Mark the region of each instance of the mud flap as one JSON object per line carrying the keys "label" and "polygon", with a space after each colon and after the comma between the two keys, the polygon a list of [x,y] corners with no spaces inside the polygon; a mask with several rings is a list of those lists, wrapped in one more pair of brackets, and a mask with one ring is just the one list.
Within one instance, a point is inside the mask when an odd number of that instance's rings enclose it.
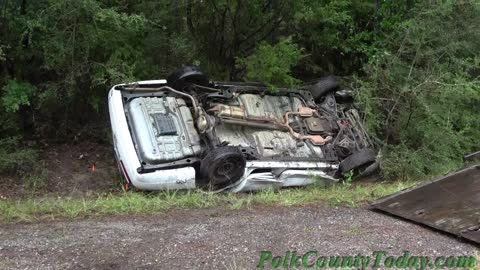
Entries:
{"label": "mud flap", "polygon": [[480,245],[480,165],[475,165],[432,181],[396,193],[378,200],[371,204],[372,208],[415,222],[467,239]]}

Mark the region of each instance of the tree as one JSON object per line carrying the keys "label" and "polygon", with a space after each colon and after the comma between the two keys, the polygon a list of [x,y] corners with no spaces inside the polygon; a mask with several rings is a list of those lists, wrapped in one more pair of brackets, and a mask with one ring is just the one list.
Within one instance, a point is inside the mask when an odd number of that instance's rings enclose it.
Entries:
{"label": "tree", "polygon": [[297,6],[294,1],[254,0],[250,1],[232,0],[209,0],[196,2],[188,0],[186,13],[188,29],[195,43],[198,54],[201,56],[201,60],[206,62],[206,67],[214,74],[222,74],[226,78],[237,80],[243,75],[236,64],[236,58],[242,58],[252,53],[260,42],[265,41],[274,42],[284,29],[284,24],[292,19]]}

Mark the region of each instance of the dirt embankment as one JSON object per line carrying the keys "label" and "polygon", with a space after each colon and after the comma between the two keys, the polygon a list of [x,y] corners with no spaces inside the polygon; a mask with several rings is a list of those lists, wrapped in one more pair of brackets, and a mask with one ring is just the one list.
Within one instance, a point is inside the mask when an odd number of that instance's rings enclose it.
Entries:
{"label": "dirt embankment", "polygon": [[[76,197],[83,196],[87,196],[93,193],[116,191],[120,191],[120,176],[117,170],[112,148],[108,145],[88,142],[83,142],[76,144],[71,144],[49,145],[43,147],[40,151],[40,155],[38,177],[27,179],[24,177],[12,175],[0,175],[0,198],[19,198],[32,195],[62,196],[71,196]],[[28,187],[29,185],[28,181],[37,181],[38,188],[33,189]]]}

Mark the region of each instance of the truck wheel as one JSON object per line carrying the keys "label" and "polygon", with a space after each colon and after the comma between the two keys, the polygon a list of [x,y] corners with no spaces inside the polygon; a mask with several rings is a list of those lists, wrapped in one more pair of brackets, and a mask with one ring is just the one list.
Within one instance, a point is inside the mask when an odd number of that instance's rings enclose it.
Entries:
{"label": "truck wheel", "polygon": [[186,66],[177,70],[170,74],[167,78],[167,85],[177,90],[182,91],[190,84],[195,84],[204,86],[208,86],[209,80],[207,76],[201,71],[199,67],[195,66]]}
{"label": "truck wheel", "polygon": [[323,97],[330,92],[338,90],[340,86],[336,78],[332,76],[330,76],[321,79],[310,88],[311,93],[313,98],[315,102],[317,102],[321,101],[322,97]]}
{"label": "truck wheel", "polygon": [[340,162],[339,167],[339,171],[342,175],[352,170],[358,170],[360,175],[364,174],[362,171],[370,167],[370,165],[374,164],[376,160],[376,155],[374,150],[369,148],[366,148],[359,151],[355,152]]}
{"label": "truck wheel", "polygon": [[337,103],[346,104],[353,104],[354,100],[354,96],[353,92],[354,91],[342,89],[344,90],[339,90],[335,92],[334,96]]}
{"label": "truck wheel", "polygon": [[201,162],[200,169],[200,175],[205,183],[207,183],[212,188],[223,188],[238,181],[244,175],[246,164],[246,160],[243,154],[237,147],[229,146],[222,146],[214,149],[207,154]]}

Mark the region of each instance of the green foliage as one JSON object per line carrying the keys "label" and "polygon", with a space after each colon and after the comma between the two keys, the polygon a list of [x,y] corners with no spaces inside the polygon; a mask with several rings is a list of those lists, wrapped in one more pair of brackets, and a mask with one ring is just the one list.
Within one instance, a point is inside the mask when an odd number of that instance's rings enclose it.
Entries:
{"label": "green foliage", "polygon": [[3,106],[7,112],[17,112],[20,108],[20,106],[25,105],[30,105],[30,100],[35,90],[35,87],[28,83],[22,82],[18,82],[15,80],[9,80],[3,88],[4,92],[2,96]]}
{"label": "green foliage", "polygon": [[327,75],[355,75],[358,79],[359,100],[363,106],[368,128],[382,145],[384,176],[408,178],[440,173],[460,165],[462,155],[478,147],[479,121],[480,32],[478,28],[479,1],[442,1],[433,5],[424,1],[303,0],[299,1],[240,0],[170,1],[25,0],[0,2],[0,143],[0,168],[17,168],[30,150],[24,150],[23,139],[59,139],[68,141],[80,134],[89,139],[93,136],[82,130],[99,130],[88,126],[107,126],[106,101],[107,89],[117,83],[143,79],[164,78],[174,69],[182,65],[197,63],[214,79],[254,80],[266,83],[273,89],[277,86],[293,86],[299,82]]}
{"label": "green foliage", "polygon": [[260,44],[253,54],[243,59],[237,59],[237,63],[246,68],[246,79],[252,81],[259,81],[267,84],[272,91],[279,86],[287,86],[291,87],[300,82],[299,80],[292,77],[290,73],[293,66],[297,64],[302,57],[302,51],[297,44],[293,43],[291,39],[287,38],[279,42],[273,46],[265,43]]}
{"label": "green foliage", "polygon": [[[103,109],[106,90],[114,83],[136,80],[138,71],[146,67],[142,42],[146,29],[146,19],[141,15],[119,13],[115,7],[106,7],[98,1],[90,0],[75,1],[73,0],[61,1],[50,0],[33,2],[27,1],[22,13],[17,14],[16,3],[7,3],[9,33],[5,33],[10,46],[1,48],[7,61],[16,64],[5,70],[10,78],[24,78],[38,88],[30,87],[25,83],[14,80],[5,81],[5,94],[3,98],[5,109],[12,112],[18,111],[20,105],[30,104],[40,122],[33,122],[34,131],[59,132],[65,134],[69,123],[81,124]],[[50,101],[53,97],[55,105]],[[53,130],[47,127],[56,127]]]}
{"label": "green foliage", "polygon": [[245,208],[257,205],[278,205],[282,206],[303,205],[310,203],[326,202],[335,206],[340,205],[354,207],[361,205],[368,201],[376,199],[411,186],[413,182],[398,182],[385,184],[367,185],[336,185],[326,188],[315,185],[300,189],[268,190],[247,194],[218,194],[196,191],[181,192],[177,191],[167,191],[155,193],[125,192],[118,194],[105,194],[87,198],[33,198],[18,200],[0,200],[0,222],[19,222],[41,220],[54,220],[58,218],[67,218],[71,219],[95,216],[101,216],[119,214],[154,214],[172,209],[194,209],[212,207],[221,207],[233,209]]}
{"label": "green foliage", "polygon": [[187,28],[195,45],[195,49],[201,64],[208,72],[220,79],[241,79],[242,71],[236,63],[236,59],[248,57],[260,42],[276,43],[283,29],[287,28],[289,23],[293,18],[295,12],[298,8],[299,4],[294,1],[236,0],[207,0],[202,2],[194,1],[187,1],[185,13]]}
{"label": "green foliage", "polygon": [[[8,111],[17,114],[5,116],[8,120],[18,118],[27,125],[17,127],[22,134],[33,134],[40,137],[71,139],[76,131],[95,121],[105,121],[106,89],[117,83],[142,79],[164,78],[174,69],[184,64],[198,63],[215,79],[245,79],[243,75],[247,73],[247,79],[261,80],[271,85],[292,85],[297,82],[298,72],[291,72],[292,69],[305,70],[317,77],[333,70],[325,68],[339,66],[336,56],[340,52],[358,51],[354,47],[362,42],[347,42],[356,33],[368,32],[359,30],[365,19],[361,16],[371,10],[370,6],[352,1],[277,1],[253,0],[249,1],[229,0],[188,1],[184,2],[172,1],[122,1],[68,0],[64,1],[50,0],[7,1],[1,4],[2,18],[0,25],[0,74],[0,88],[5,87],[10,80],[32,84],[36,88],[27,95],[8,99],[14,109]],[[244,68],[261,67],[259,77],[251,70]],[[20,109],[21,104],[30,104],[29,111]],[[301,58],[302,52],[310,56]],[[245,60],[237,63],[236,58]],[[291,35],[291,39],[281,39]],[[342,59],[341,65],[348,62]]]}
{"label": "green foliage", "polygon": [[[34,193],[40,190],[46,186],[47,185],[48,175],[47,171],[45,168],[44,164],[36,164],[32,167],[34,168],[28,172],[24,173],[23,177],[22,175],[23,180],[23,184],[26,189],[32,193]],[[40,162],[43,163],[45,162]]]}
{"label": "green foliage", "polygon": [[345,178],[343,184],[348,186],[352,184],[354,176],[354,171],[352,170],[350,171],[345,174]]}
{"label": "green foliage", "polygon": [[461,166],[462,156],[477,149],[480,136],[480,83],[478,75],[480,40],[480,34],[475,25],[480,15],[480,5],[475,1],[467,2],[447,2],[434,6],[419,4],[414,9],[414,16],[404,21],[398,21],[395,26],[388,24],[387,30],[396,29],[383,38],[383,45],[366,68],[367,78],[361,82],[360,99],[364,105],[370,130],[383,141],[384,154],[383,171],[386,177],[423,177],[429,174],[440,174]]}
{"label": "green foliage", "polygon": [[296,31],[294,34],[296,42],[306,49],[310,57],[304,59],[301,68],[304,77],[318,77],[318,74],[329,74],[339,75],[356,73],[366,59],[366,57],[374,49],[371,45],[373,42],[373,29],[376,23],[373,16],[375,13],[375,4],[370,1],[346,0],[328,0],[316,1],[305,0],[298,3],[298,9],[292,22],[292,26]]}
{"label": "green foliage", "polygon": [[0,45],[0,61],[5,61],[6,57],[5,59],[5,53],[4,51],[6,46],[2,45]]}
{"label": "green foliage", "polygon": [[16,171],[27,172],[33,167],[38,157],[36,151],[30,148],[23,148],[19,141],[20,137],[8,137],[6,138],[0,138],[0,173],[5,172],[12,172]]}

